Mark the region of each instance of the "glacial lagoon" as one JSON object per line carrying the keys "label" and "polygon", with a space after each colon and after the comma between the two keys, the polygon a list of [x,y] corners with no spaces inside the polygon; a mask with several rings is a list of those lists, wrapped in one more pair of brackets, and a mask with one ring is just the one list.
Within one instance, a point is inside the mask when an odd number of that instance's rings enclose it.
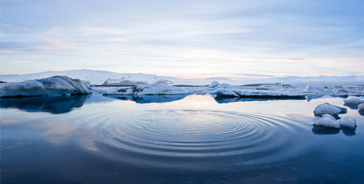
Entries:
{"label": "glacial lagoon", "polygon": [[16,98],[0,99],[1,115],[1,183],[158,183],[279,183],[361,183],[364,179],[364,113],[360,114],[355,106],[349,106],[347,114],[339,114],[340,118],[352,117],[357,120],[357,129],[331,129],[312,126],[313,111],[316,106],[326,102],[343,107],[343,98],[326,96],[297,100],[242,98],[220,98],[209,95],[155,95],[139,97],[92,94],[75,96]]}

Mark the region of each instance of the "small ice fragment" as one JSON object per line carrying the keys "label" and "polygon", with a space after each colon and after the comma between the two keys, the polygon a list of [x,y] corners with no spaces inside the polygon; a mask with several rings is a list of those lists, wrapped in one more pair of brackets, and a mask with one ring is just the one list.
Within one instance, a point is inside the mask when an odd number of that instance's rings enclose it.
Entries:
{"label": "small ice fragment", "polygon": [[328,103],[323,103],[325,104],[321,104],[316,107],[314,111],[315,116],[321,116],[325,114],[329,114],[334,116],[340,113],[346,113],[348,109],[332,105]]}
{"label": "small ice fragment", "polygon": [[313,124],[314,125],[318,126],[322,126],[332,128],[340,128],[340,123],[337,121],[336,121],[334,117],[328,114],[325,114],[321,117],[316,117],[312,120]]}
{"label": "small ice fragment", "polygon": [[355,128],[356,126],[356,119],[349,117],[347,117],[341,120],[339,120],[340,125],[344,127],[351,128]]}
{"label": "small ice fragment", "polygon": [[360,103],[362,104],[359,104],[358,109],[359,107],[359,111],[364,111],[364,103]]}
{"label": "small ice fragment", "polygon": [[344,100],[345,104],[352,105],[357,105],[361,103],[364,103],[364,99],[358,97],[350,96],[348,98]]}

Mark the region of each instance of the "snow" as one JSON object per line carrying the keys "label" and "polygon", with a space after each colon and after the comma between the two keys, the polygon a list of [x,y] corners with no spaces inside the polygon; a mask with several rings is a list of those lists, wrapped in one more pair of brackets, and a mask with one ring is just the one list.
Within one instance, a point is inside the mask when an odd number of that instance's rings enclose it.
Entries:
{"label": "snow", "polygon": [[344,127],[351,128],[355,128],[356,126],[356,119],[350,117],[346,117],[346,118],[339,120],[340,125]]}
{"label": "snow", "polygon": [[334,117],[328,114],[323,114],[322,117],[316,117],[312,120],[313,124],[313,125],[318,126],[322,126],[332,128],[340,128],[340,123],[337,121],[336,121]]}
{"label": "snow", "polygon": [[358,97],[350,96],[348,98],[344,100],[345,104],[350,105],[359,105],[360,103],[364,103],[364,99]]}
{"label": "snow", "polygon": [[0,97],[28,96],[59,96],[61,95],[68,96],[72,94],[88,94],[92,92],[89,89],[85,84],[85,83],[78,79],[73,79],[69,77],[65,76],[52,76],[54,77],[44,78],[46,79],[29,80],[22,82],[1,83],[0,88]]}
{"label": "snow", "polygon": [[321,116],[325,114],[329,114],[333,116],[335,116],[339,114],[340,113],[346,113],[348,109],[332,105],[328,103],[323,103],[325,104],[321,104],[316,107],[314,111],[315,116]]}

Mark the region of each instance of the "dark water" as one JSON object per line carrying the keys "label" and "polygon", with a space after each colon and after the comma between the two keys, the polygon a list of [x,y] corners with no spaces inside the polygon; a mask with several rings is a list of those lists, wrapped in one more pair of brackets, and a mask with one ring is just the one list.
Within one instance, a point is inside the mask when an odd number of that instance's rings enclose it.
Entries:
{"label": "dark water", "polygon": [[205,95],[177,96],[147,96],[139,99],[129,96],[111,96],[93,95],[91,96],[79,96],[43,98],[1,99],[1,183],[217,183],[364,183],[364,117],[353,107],[348,107],[348,113],[340,115],[341,119],[348,116],[358,119],[356,130],[346,129],[330,129],[312,126],[313,110],[317,105],[326,102],[336,105],[343,106],[343,98],[314,98],[308,100],[256,99],[223,99]]}

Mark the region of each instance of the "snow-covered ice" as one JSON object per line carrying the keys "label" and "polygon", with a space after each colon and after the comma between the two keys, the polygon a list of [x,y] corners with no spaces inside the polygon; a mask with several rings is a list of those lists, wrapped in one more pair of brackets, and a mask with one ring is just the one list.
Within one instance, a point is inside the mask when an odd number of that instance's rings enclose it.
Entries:
{"label": "snow-covered ice", "polygon": [[348,98],[344,100],[345,104],[350,105],[359,105],[360,103],[364,103],[364,99],[358,97],[350,96]]}
{"label": "snow-covered ice", "polygon": [[0,97],[26,96],[43,96],[45,95],[54,96],[64,95],[68,96],[74,94],[87,94],[91,93],[91,92],[84,82],[78,79],[73,79],[69,77],[65,76],[55,76],[43,79],[31,80],[20,82],[2,83],[0,86]]}
{"label": "snow-covered ice", "polygon": [[347,111],[347,109],[342,107],[335,106],[328,103],[324,103],[317,106],[314,111],[314,115],[317,116],[321,116],[325,114],[331,114],[329,115],[335,116],[342,113],[346,113]]}
{"label": "snow-covered ice", "polygon": [[334,117],[328,114],[323,114],[322,117],[316,117],[312,120],[313,124],[313,125],[318,126],[322,126],[332,128],[340,128],[340,123],[337,121],[336,121]]}
{"label": "snow-covered ice", "polygon": [[356,126],[356,119],[350,117],[346,117],[346,118],[339,120],[338,120],[341,126],[349,128],[355,128]]}

